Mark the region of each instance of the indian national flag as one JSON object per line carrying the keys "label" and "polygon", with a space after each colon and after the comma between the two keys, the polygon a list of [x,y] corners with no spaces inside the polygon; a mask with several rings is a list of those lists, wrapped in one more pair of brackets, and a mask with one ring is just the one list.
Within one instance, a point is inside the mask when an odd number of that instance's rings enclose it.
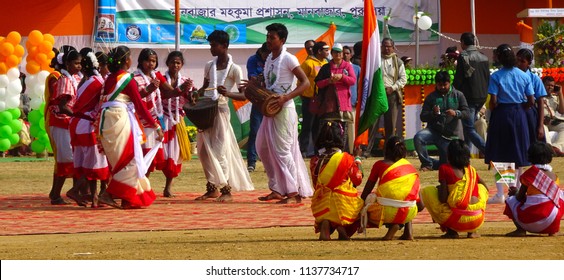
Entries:
{"label": "indian national flag", "polygon": [[237,116],[241,124],[242,124],[250,120],[250,116],[252,105],[252,104],[249,100],[241,101],[236,100],[232,99],[233,106],[235,110]]}
{"label": "indian national flag", "polygon": [[[364,0],[364,20],[362,58],[361,72],[359,82],[363,81],[359,87],[359,101],[357,104],[357,121],[358,119],[357,135],[359,136],[374,124],[379,117],[388,110],[387,99],[381,69],[381,62],[380,39],[378,25],[372,0]],[[363,141],[357,138],[356,144],[363,144]]]}

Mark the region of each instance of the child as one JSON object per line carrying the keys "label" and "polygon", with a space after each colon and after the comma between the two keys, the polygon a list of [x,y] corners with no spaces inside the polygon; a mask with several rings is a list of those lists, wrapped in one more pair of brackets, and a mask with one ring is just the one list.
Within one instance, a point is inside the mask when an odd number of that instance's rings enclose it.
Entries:
{"label": "child", "polygon": [[550,236],[556,236],[560,228],[560,222],[564,212],[564,193],[559,187],[559,180],[555,173],[552,172],[552,168],[550,164],[552,160],[552,149],[549,144],[541,142],[537,142],[532,144],[528,151],[528,159],[533,165],[520,176],[521,186],[518,191],[514,190],[509,192],[509,197],[506,201],[505,215],[512,219],[517,228],[515,231],[506,234],[506,236],[515,237],[521,237],[526,236],[527,231],[534,233],[547,234]]}
{"label": "child", "polygon": [[[73,113],[72,109],[76,99],[78,85],[81,79],[80,75],[82,58],[78,51],[72,46],[64,45],[57,56],[57,63],[61,66],[60,77],[48,78],[49,88],[47,105],[48,115],[46,122],[49,128],[48,131],[56,162],[54,172],[52,188],[49,194],[51,200],[51,204],[55,205],[66,204],[61,197],[61,191],[64,185],[66,178],[71,178],[74,174],[73,155],[69,130],[69,123]],[[80,206],[86,206],[86,204],[80,196],[77,180],[73,177],[73,187],[66,193],[67,197],[73,200]]]}
{"label": "child", "polygon": [[[213,121],[213,126],[198,133],[197,142],[198,156],[203,167],[207,181],[206,192],[195,200],[205,200],[212,197],[218,202],[228,202],[232,201],[231,189],[240,190],[253,190],[254,188],[249,174],[245,167],[230,121],[230,112],[228,104],[229,98],[245,100],[244,96],[241,92],[241,86],[242,70],[234,61],[228,52],[229,42],[229,36],[225,31],[215,30],[207,37],[210,47],[210,51],[214,59],[208,62],[204,68],[204,82],[199,91],[203,98],[210,98],[218,101],[218,112]],[[240,92],[230,92],[234,87]]]}
{"label": "child", "polygon": [[101,101],[102,112],[98,115],[100,141],[109,163],[112,167],[110,180],[106,191],[100,195],[99,202],[117,208],[123,208],[115,202],[114,198],[122,198],[122,204],[130,208],[137,208],[149,206],[155,199],[155,195],[146,176],[148,163],[144,160],[151,161],[143,158],[141,147],[141,128],[137,118],[144,120],[155,132],[156,141],[161,141],[164,136],[160,126],[145,107],[139,94],[137,84],[127,70],[131,65],[130,49],[124,46],[119,46],[109,52],[109,69],[111,73],[106,80]]}
{"label": "child", "polygon": [[[361,196],[365,203],[365,207],[363,210],[363,220],[368,222],[363,222],[361,232],[366,226],[380,227],[383,223],[388,229],[388,233],[381,239],[386,240],[392,240],[396,232],[400,229],[405,226],[404,232],[400,238],[402,240],[413,240],[412,226],[411,222],[418,212],[423,209],[423,205],[418,202],[419,198],[419,189],[420,185],[419,176],[416,169],[405,158],[407,154],[407,150],[405,144],[401,138],[397,136],[393,136],[388,139],[385,146],[384,159],[375,163]],[[378,186],[374,194],[370,194],[376,185],[378,182]]]}
{"label": "child", "polygon": [[[182,107],[185,102],[185,98],[190,98],[186,95],[164,99],[162,104],[165,124],[165,139],[163,143],[164,163],[162,170],[166,178],[165,187],[163,193],[163,197],[175,197],[171,190],[173,178],[177,177],[182,168],[182,160],[180,152],[179,140],[177,136],[177,128],[176,124],[183,122],[184,114]],[[168,69],[165,75],[167,83],[173,87],[183,92],[192,89],[192,80],[180,74],[180,70],[184,64],[184,59],[181,51],[173,51],[168,56],[166,62]]]}
{"label": "child", "polygon": [[488,197],[488,190],[484,182],[478,175],[476,171],[470,164],[470,152],[464,140],[453,140],[449,143],[447,153],[448,163],[444,164],[439,167],[439,186],[429,186],[422,189],[421,193],[421,197],[430,214],[434,221],[440,225],[443,232],[447,232],[440,237],[447,238],[459,238],[458,232],[468,232],[467,238],[477,238],[481,236],[475,231],[483,224],[484,220],[486,204]]}
{"label": "child", "polygon": [[109,76],[110,72],[108,68],[108,55],[100,51],[95,53],[95,55],[99,64],[98,71],[101,76],[104,80]]}
{"label": "child", "polygon": [[331,233],[336,229],[339,234],[339,240],[348,240],[358,227],[358,215],[363,206],[363,202],[358,195],[356,188],[362,181],[361,158],[354,159],[352,155],[342,151],[345,140],[344,129],[341,123],[334,121],[327,121],[322,124],[315,147],[319,152],[319,156],[313,157],[310,163],[313,184],[315,189],[311,204],[312,213],[315,218],[315,231],[320,233],[319,240],[330,240]]}
{"label": "child", "polygon": [[[134,78],[137,82],[139,92],[147,108],[155,120],[157,120],[163,129],[167,130],[166,124],[164,120],[164,115],[163,100],[181,95],[182,91],[173,88],[162,75],[161,73],[155,70],[158,66],[158,58],[157,54],[154,50],[146,48],[141,51],[138,58],[138,67],[134,74]],[[155,147],[161,145],[155,141],[156,137],[155,130],[146,122],[142,120],[147,141],[143,145],[143,152],[145,154]],[[162,145],[158,150],[156,155],[148,170],[147,176],[156,169],[162,170],[165,163]]]}
{"label": "child", "polygon": [[74,115],[71,119],[69,128],[71,136],[71,143],[73,147],[73,156],[75,177],[79,177],[82,182],[86,182],[92,197],[92,202],[91,206],[94,208],[98,207],[97,180],[101,180],[101,193],[105,190],[110,175],[107,160],[105,155],[99,152],[96,143],[96,136],[93,123],[96,118],[99,111],[99,102],[103,87],[104,81],[102,77],[97,70],[99,65],[96,57],[92,49],[88,48],[83,48],[80,52],[82,59],[81,64],[84,78],[78,88],[76,99],[73,109]]}

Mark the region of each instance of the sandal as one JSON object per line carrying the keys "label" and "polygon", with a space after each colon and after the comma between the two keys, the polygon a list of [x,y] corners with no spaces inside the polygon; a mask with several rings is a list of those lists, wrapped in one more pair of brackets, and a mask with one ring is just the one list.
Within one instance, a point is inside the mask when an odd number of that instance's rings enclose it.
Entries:
{"label": "sandal", "polygon": [[266,196],[262,196],[258,198],[261,201],[280,200],[284,199],[283,198],[279,193],[272,191],[271,193]]}
{"label": "sandal", "polygon": [[280,204],[297,204],[301,203],[301,196],[297,195],[296,196],[288,197],[281,200],[275,203]]}

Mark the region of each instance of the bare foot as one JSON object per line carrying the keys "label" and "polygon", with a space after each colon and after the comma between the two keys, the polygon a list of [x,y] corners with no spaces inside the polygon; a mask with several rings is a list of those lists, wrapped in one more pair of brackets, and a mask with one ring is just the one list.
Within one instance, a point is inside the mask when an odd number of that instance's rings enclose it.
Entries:
{"label": "bare foot", "polygon": [[172,198],[176,197],[175,194],[174,194],[169,190],[165,188],[163,192],[163,196],[168,198]]}
{"label": "bare foot", "polygon": [[408,240],[413,241],[414,239],[412,235],[406,235],[405,233],[403,234],[399,237],[399,240]]}
{"label": "bare foot", "polygon": [[203,195],[196,198],[195,200],[205,200],[209,198],[218,198],[220,196],[220,192],[216,189],[215,191],[209,191],[204,194]]}
{"label": "bare foot", "polygon": [[341,240],[351,240],[351,239],[346,230],[343,226],[338,226],[336,230],[337,230],[338,234],[338,239]]}
{"label": "bare foot", "polygon": [[301,203],[301,197],[299,195],[295,195],[297,196],[289,197],[285,198],[275,203],[280,204],[297,204]]}
{"label": "bare foot", "polygon": [[66,193],[66,195],[67,197],[73,200],[77,203],[77,205],[85,207],[87,206],[87,202],[83,200],[82,196],[77,192],[70,190]]}
{"label": "bare foot", "polygon": [[272,192],[266,196],[262,196],[258,198],[261,201],[278,200],[282,200],[283,198],[283,196],[282,195],[278,193],[273,191],[274,192]]}
{"label": "bare foot", "polygon": [[393,238],[395,234],[399,229],[399,225],[397,224],[393,224],[388,230],[388,231],[384,237],[382,237],[382,240],[388,241],[393,240]]}
{"label": "bare foot", "polygon": [[527,235],[525,230],[520,229],[516,229],[515,231],[510,232],[506,234],[505,235],[505,236],[510,237],[525,237]]}
{"label": "bare foot", "polygon": [[52,204],[50,205],[66,205],[70,204],[70,203],[66,201],[61,197],[57,197],[59,198],[51,199],[50,203]]}
{"label": "bare foot", "polygon": [[551,233],[547,235],[550,237],[554,237],[558,236],[558,233]]}
{"label": "bare foot", "polygon": [[231,193],[224,193],[226,194],[221,194],[221,196],[220,196],[214,201],[219,202],[232,202],[233,200]]}
{"label": "bare foot", "polygon": [[122,207],[116,203],[109,193],[105,192],[99,196],[99,201],[98,199],[99,204],[104,204],[110,206],[114,208],[121,209]]}
{"label": "bare foot", "polygon": [[459,238],[459,234],[455,231],[450,229],[449,228],[445,234],[441,236],[441,238],[450,239],[455,239]]}
{"label": "bare foot", "polygon": [[330,233],[330,224],[329,220],[323,220],[320,224],[320,233],[319,240],[323,241],[327,241],[331,240]]}
{"label": "bare foot", "polygon": [[467,234],[467,238],[479,238],[482,236],[479,233],[475,232],[468,232]]}
{"label": "bare foot", "polygon": [[92,196],[92,201],[91,208],[98,208],[99,206],[99,198],[98,194],[94,193]]}

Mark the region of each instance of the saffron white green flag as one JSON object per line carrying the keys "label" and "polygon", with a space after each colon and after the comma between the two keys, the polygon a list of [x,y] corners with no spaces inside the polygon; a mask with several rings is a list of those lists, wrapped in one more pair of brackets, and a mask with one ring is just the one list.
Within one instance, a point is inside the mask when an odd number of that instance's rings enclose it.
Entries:
{"label": "saffron white green flag", "polygon": [[374,124],[379,117],[388,110],[388,104],[381,69],[381,58],[379,30],[374,8],[372,1],[365,1],[364,6],[363,50],[362,54],[361,73],[362,83],[360,87],[361,91],[359,95],[360,97],[357,106],[357,114],[359,121],[357,135],[360,135]]}

